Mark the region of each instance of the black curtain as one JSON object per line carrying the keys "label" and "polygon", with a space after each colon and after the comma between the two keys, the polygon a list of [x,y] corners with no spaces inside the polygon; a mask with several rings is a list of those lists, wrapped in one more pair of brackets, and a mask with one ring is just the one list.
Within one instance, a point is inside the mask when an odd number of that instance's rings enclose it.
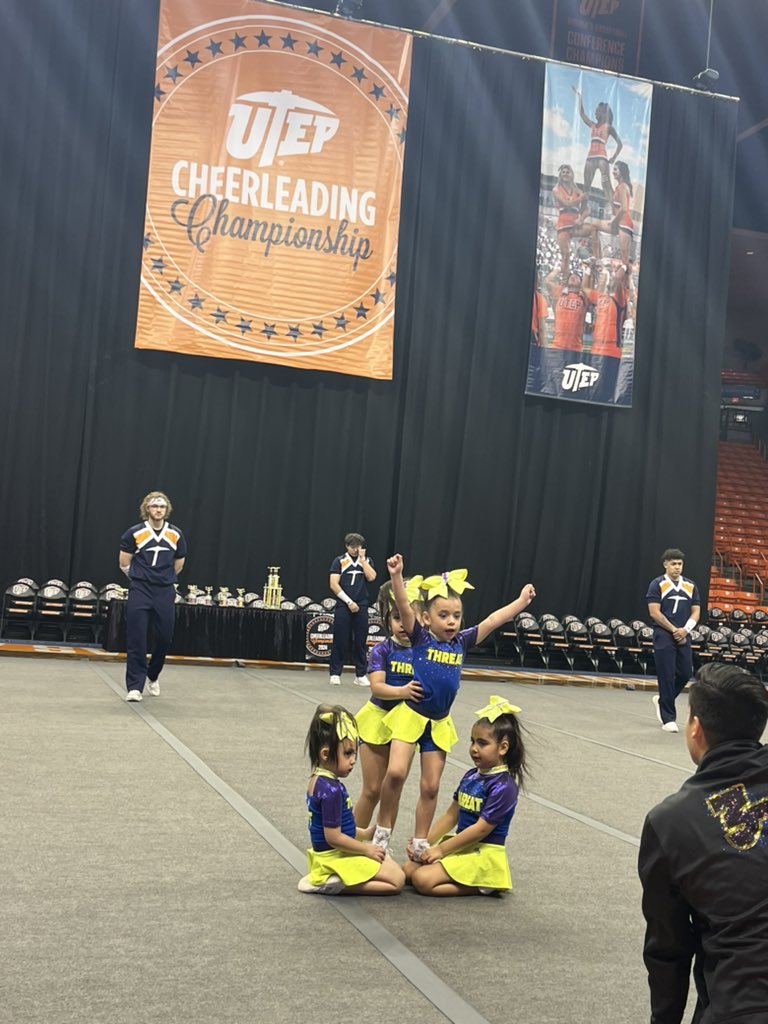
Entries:
{"label": "black curtain", "polygon": [[478,590],[467,601],[472,619],[509,599],[528,578],[540,589],[539,611],[630,615],[643,611],[643,591],[665,545],[681,545],[700,584],[708,573],[716,454],[718,374],[725,301],[735,105],[684,93],[655,90],[633,410],[615,411],[523,398],[533,281],[543,80],[543,64],[442,42],[415,40],[398,277],[395,378],[388,382],[133,349],[153,87],[157,4],[133,0],[112,4],[36,1],[12,13],[8,54],[0,69],[3,95],[16,97],[3,111],[0,177],[3,189],[0,280],[4,325],[0,364],[0,412],[4,449],[0,480],[5,542],[0,549],[0,585],[18,577],[114,580],[119,535],[136,519],[139,498],[155,486],[169,491],[190,546],[186,582],[261,589],[268,564],[280,564],[286,593],[323,597],[331,559],[348,529],[364,531],[383,578],[385,554],[401,549],[410,568],[426,573],[466,565]]}

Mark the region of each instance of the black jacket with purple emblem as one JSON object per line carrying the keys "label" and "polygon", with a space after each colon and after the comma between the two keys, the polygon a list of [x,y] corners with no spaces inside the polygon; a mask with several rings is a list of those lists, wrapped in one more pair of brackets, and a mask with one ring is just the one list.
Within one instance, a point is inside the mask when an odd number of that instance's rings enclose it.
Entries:
{"label": "black jacket with purple emblem", "polygon": [[768,1024],[768,747],[751,741],[732,741],[708,750],[694,775],[676,792],[650,811],[644,825],[639,852],[639,873],[643,888],[643,911],[647,924],[644,952],[651,993],[651,1024],[679,1024],[685,1011],[692,960],[698,999],[693,1024]]}

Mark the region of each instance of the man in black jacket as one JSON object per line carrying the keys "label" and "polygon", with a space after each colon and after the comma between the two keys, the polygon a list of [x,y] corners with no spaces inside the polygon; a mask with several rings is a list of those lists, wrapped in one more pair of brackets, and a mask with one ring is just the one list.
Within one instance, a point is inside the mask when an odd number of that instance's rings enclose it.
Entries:
{"label": "man in black jacket", "polygon": [[643,888],[643,911],[647,924],[644,952],[651,995],[651,1024],[680,1024],[685,1010],[692,962],[698,1000],[692,1024],[768,1024],[768,747],[760,743],[768,718],[768,694],[760,681],[737,666],[711,662],[697,673],[689,697],[689,718],[685,726],[687,747],[698,770],[678,791],[649,812],[643,828],[639,857],[639,873]]}

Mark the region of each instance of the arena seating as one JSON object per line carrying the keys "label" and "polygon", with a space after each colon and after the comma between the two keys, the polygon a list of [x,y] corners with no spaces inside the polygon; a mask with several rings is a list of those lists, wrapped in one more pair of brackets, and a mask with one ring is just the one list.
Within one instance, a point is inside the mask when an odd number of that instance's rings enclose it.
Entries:
{"label": "arena seating", "polygon": [[719,607],[728,613],[738,608],[749,614],[758,609],[768,610],[766,588],[768,584],[768,464],[755,446],[722,442],[719,446],[713,553],[713,565],[710,578],[709,605]]}

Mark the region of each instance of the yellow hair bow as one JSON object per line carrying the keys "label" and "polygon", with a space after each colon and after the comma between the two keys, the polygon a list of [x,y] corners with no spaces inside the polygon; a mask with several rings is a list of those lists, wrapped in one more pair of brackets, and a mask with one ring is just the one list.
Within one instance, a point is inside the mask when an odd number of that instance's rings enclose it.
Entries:
{"label": "yellow hair bow", "polygon": [[407,598],[409,603],[419,600],[421,595],[421,589],[423,582],[423,576],[419,575],[416,575],[405,581],[405,587]]}
{"label": "yellow hair bow", "polygon": [[[338,716],[336,727],[336,731],[339,741],[349,739],[356,743],[358,739],[358,729],[354,718],[346,712],[342,712]],[[334,713],[329,711],[319,714],[320,720],[327,724],[333,724],[334,718]]]}
{"label": "yellow hair bow", "polygon": [[492,722],[502,715],[507,714],[515,715],[521,713],[521,708],[510,703],[500,696],[491,695],[489,704],[474,713],[480,719],[484,718]]}
{"label": "yellow hair bow", "polygon": [[460,596],[465,589],[475,589],[466,579],[468,573],[467,569],[458,569],[426,578],[421,584],[421,589],[427,591],[428,600],[440,595],[446,599],[449,595],[449,589]]}

